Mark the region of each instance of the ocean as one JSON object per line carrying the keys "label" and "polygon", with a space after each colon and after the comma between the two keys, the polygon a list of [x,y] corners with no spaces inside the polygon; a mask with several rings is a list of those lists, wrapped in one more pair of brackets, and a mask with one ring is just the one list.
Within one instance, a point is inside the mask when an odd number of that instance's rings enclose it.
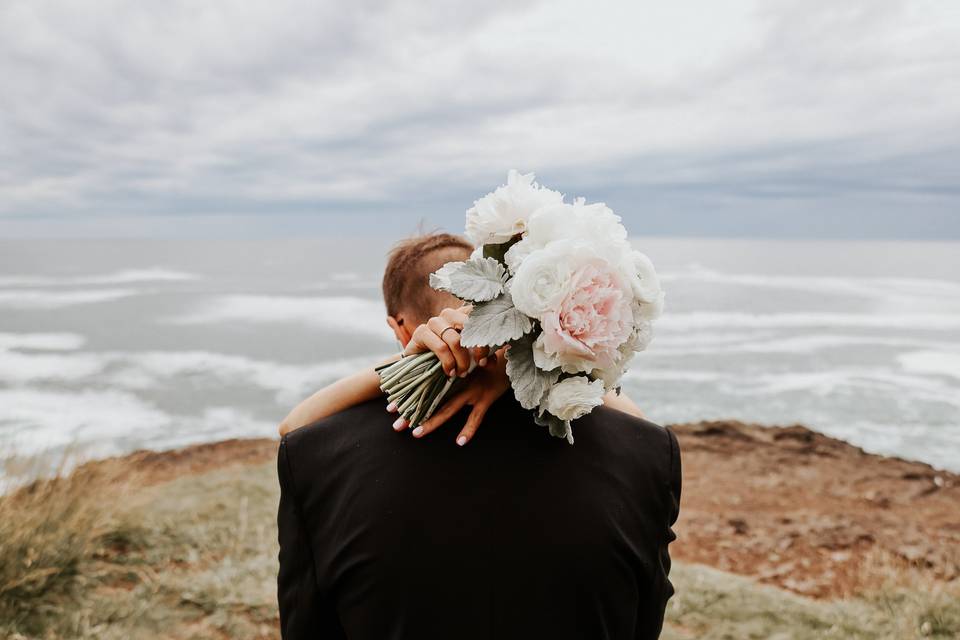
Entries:
{"label": "ocean", "polygon": [[[390,239],[339,237],[292,240],[232,241],[126,240],[0,240],[0,460],[0,475],[11,473],[24,458],[79,459],[238,437],[275,436],[277,424],[297,401],[324,385],[397,349],[385,322],[378,284]],[[800,423],[875,452],[924,461],[960,472],[960,243],[637,238],[633,242],[654,260],[667,293],[667,306],[649,350],[637,357],[623,388],[658,423],[729,418],[778,426]]]}

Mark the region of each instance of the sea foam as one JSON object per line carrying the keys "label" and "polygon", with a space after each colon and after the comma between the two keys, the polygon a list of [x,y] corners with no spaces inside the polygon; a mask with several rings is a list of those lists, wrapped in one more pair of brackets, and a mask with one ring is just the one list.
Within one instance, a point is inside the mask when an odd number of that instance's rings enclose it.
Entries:
{"label": "sea foam", "polygon": [[945,351],[917,351],[900,354],[897,358],[904,370],[914,373],[940,375],[960,379],[960,349]]}
{"label": "sea foam", "polygon": [[12,388],[0,390],[0,406],[6,407],[0,416],[0,433],[4,434],[4,446],[10,446],[19,455],[82,444],[94,440],[118,438],[140,430],[147,431],[163,428],[169,424],[170,416],[132,394],[117,390],[87,390],[75,392]]}
{"label": "sea foam", "polygon": [[218,297],[205,303],[196,311],[168,319],[175,324],[211,324],[232,322],[253,323],[294,323],[348,334],[359,333],[388,342],[393,342],[393,336],[386,324],[386,315],[382,302],[372,299],[346,296],[322,297],[268,296],[264,295],[229,295]]}
{"label": "sea foam", "polygon": [[193,386],[211,389],[227,387],[253,388],[272,392],[279,406],[293,405],[309,393],[339,378],[371,365],[376,357],[357,357],[310,364],[292,364],[200,350],[186,351],[118,351],[63,353],[23,353],[10,349],[0,353],[0,382],[19,387],[53,383],[102,387],[106,384],[111,388],[135,392],[152,392],[163,386],[191,378]]}
{"label": "sea foam", "polygon": [[730,333],[718,332],[715,339],[710,339],[709,335],[694,331],[688,338],[687,334],[678,332],[671,335],[657,337],[643,357],[662,358],[689,355],[741,354],[746,353],[769,354],[811,354],[821,351],[868,346],[899,348],[956,349],[960,343],[919,338],[876,335],[815,333],[783,336],[774,332],[758,331],[751,333]]}
{"label": "sea foam", "polygon": [[85,344],[86,338],[80,334],[72,333],[12,333],[0,332],[0,350],[11,349],[23,349],[53,351],[67,351],[79,349]]}
{"label": "sea foam", "polygon": [[946,297],[960,298],[960,282],[926,278],[825,276],[808,276],[726,273],[697,266],[693,266],[685,270],[664,273],[659,276],[665,282],[691,281],[730,286],[731,285],[800,291],[841,296],[845,298],[855,297],[897,299],[909,299],[923,297],[942,299]]}
{"label": "sea foam", "polygon": [[6,289],[0,291],[0,307],[28,310],[41,310],[52,309],[77,305],[101,303],[136,295],[139,291],[131,289],[103,289],[69,290]]}
{"label": "sea foam", "polygon": [[198,275],[182,271],[155,267],[144,269],[129,269],[103,274],[62,276],[40,275],[16,275],[0,276],[0,287],[40,286],[110,285],[127,284],[145,282],[173,282],[186,281],[198,279]]}
{"label": "sea foam", "polygon": [[737,312],[710,311],[712,312],[667,313],[658,321],[657,329],[670,332],[700,330],[716,327],[721,329],[764,328],[770,329],[791,328],[866,328],[947,331],[960,329],[960,314],[938,313],[910,314],[875,314],[815,312],[755,314]]}
{"label": "sea foam", "polygon": [[[60,451],[71,467],[87,459],[122,453],[137,448],[164,449],[196,443],[238,437],[272,437],[276,435],[276,426],[272,421],[257,419],[247,412],[232,407],[218,406],[207,407],[198,415],[180,415],[167,413],[131,394],[115,390],[70,392],[29,389],[0,389],[0,405],[11,408],[0,415],[0,433],[3,437],[3,457],[29,457]],[[0,457],[0,473],[4,465]]]}

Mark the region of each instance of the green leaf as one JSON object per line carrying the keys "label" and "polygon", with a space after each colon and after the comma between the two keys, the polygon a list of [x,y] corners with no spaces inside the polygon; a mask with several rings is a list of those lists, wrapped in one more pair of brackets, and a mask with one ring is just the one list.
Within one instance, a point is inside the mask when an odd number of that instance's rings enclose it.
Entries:
{"label": "green leaf", "polygon": [[560,370],[545,371],[537,367],[534,362],[533,351],[534,334],[530,333],[517,340],[512,341],[506,352],[507,363],[506,372],[509,377],[516,399],[524,409],[534,409],[538,408],[546,393],[559,378]]}
{"label": "green leaf", "polygon": [[444,265],[430,276],[430,284],[434,289],[447,291],[461,299],[473,302],[483,302],[491,300],[503,292],[507,274],[504,266],[492,258],[473,258],[464,262],[451,262]]}
{"label": "green leaf", "polygon": [[507,292],[490,301],[477,304],[470,314],[461,333],[460,341],[462,346],[467,347],[489,346],[503,344],[519,338],[531,330],[533,326],[532,320],[514,307],[511,297]]}

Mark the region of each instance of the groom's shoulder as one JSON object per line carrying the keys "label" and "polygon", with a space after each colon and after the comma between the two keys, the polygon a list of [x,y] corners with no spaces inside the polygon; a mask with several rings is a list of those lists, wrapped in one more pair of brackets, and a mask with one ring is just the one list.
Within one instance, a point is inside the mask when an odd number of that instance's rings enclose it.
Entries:
{"label": "groom's shoulder", "polygon": [[679,475],[680,461],[680,449],[678,441],[672,430],[643,418],[640,418],[616,409],[601,406],[574,423],[574,435],[576,439],[576,445],[584,444],[591,448],[602,449],[605,455],[628,460],[632,464],[639,462],[645,467],[663,472],[672,478]]}
{"label": "groom's shoulder", "polygon": [[390,426],[395,418],[385,411],[383,402],[378,400],[358,405],[288,433],[281,440],[278,451],[278,467],[283,487],[285,478],[290,478],[288,487],[299,486],[302,491],[315,491],[351,474],[357,474],[357,467],[370,466],[369,456],[389,454],[389,445],[382,436],[396,435]]}
{"label": "groom's shoulder", "polygon": [[313,449],[339,446],[345,439],[352,442],[367,431],[382,432],[385,427],[388,434],[393,430],[389,428],[396,416],[385,411],[384,404],[379,398],[352,407],[290,432],[283,437],[281,443],[288,448],[309,448]]}
{"label": "groom's shoulder", "polygon": [[587,428],[600,438],[621,444],[628,443],[645,448],[654,447],[673,447],[676,439],[671,430],[654,422],[627,413],[617,409],[601,406],[573,424],[578,426],[581,433]]}

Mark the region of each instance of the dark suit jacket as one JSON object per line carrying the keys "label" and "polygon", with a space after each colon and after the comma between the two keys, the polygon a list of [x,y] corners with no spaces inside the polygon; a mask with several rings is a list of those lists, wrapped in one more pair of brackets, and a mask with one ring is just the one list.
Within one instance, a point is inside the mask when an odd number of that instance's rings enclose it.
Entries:
{"label": "dark suit jacket", "polygon": [[678,516],[681,481],[679,448],[672,432],[604,406],[574,423],[575,445],[550,436],[507,393],[491,407],[475,439],[461,449],[453,441],[466,416],[464,411],[439,431],[421,440],[394,431],[381,399],[361,405],[287,435],[280,444],[278,464],[281,492],[279,514],[280,566],[278,592],[283,637],[288,640],[310,638],[364,640],[409,639],[654,639],[660,634],[666,602],[672,594],[668,545],[675,537],[671,529]]}

